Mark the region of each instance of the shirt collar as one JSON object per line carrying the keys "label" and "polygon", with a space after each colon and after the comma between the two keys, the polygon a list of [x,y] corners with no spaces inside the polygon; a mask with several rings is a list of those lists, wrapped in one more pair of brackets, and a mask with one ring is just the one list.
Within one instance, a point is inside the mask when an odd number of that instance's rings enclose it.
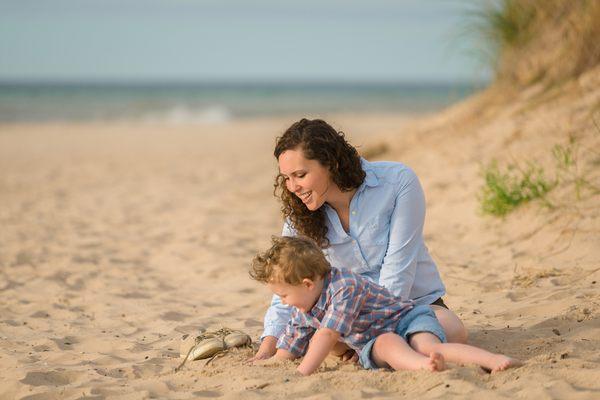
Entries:
{"label": "shirt collar", "polygon": [[371,187],[376,187],[379,183],[379,181],[376,175],[371,166],[371,163],[366,160],[363,158],[361,158],[361,165],[366,174],[363,184],[364,185]]}
{"label": "shirt collar", "polygon": [[326,309],[327,299],[327,291],[332,279],[333,275],[333,267],[325,276],[323,282],[323,286],[321,294],[319,298],[315,304],[308,313],[311,315],[316,317],[319,311],[323,311]]}
{"label": "shirt collar", "polygon": [[[370,162],[361,157],[360,159],[362,168],[366,175],[364,180],[358,188],[356,192],[355,197],[359,197],[365,189],[367,187],[375,187],[379,185],[379,180],[376,175],[372,167]],[[347,235],[343,230],[340,224],[336,224],[334,221],[339,218],[336,211],[326,202],[323,206],[325,207],[325,211],[330,222],[339,237],[346,237]],[[330,236],[330,232],[328,232],[328,237],[331,241],[332,237]],[[352,201],[357,201],[353,199]]]}

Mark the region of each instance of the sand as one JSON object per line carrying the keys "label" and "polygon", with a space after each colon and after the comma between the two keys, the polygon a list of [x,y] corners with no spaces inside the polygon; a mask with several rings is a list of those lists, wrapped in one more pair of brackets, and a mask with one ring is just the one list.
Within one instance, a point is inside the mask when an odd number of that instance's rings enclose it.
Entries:
{"label": "sand", "polygon": [[478,210],[481,166],[490,160],[533,159],[550,166],[552,145],[565,142],[570,131],[578,136],[580,169],[599,186],[600,134],[591,122],[600,102],[599,72],[595,71],[561,89],[558,95],[534,90],[517,95],[508,103],[487,92],[434,116],[413,119],[392,115],[334,115],[326,117],[373,159],[399,160],[413,167],[421,178],[427,197],[426,241],[448,288],[446,301],[465,321],[473,344],[523,359],[525,366],[490,376],[474,366],[453,366],[442,373],[369,371],[329,358],[319,372],[303,379],[293,374],[295,363],[244,364],[252,349],[235,350],[209,363],[192,361],[176,374],[181,336],[223,326],[246,330],[256,343],[270,297],[266,289],[247,277],[250,258],[269,243],[270,235],[280,233],[279,206],[271,194],[276,165],[271,154],[275,138],[294,118],[246,120],[216,125],[172,126],[122,124],[47,124],[0,126],[0,398],[7,399],[284,398],[338,399],[415,398],[597,398],[600,391],[600,196],[586,191],[578,200],[572,185],[565,184],[551,192],[552,210],[535,201],[502,218],[483,216]]}

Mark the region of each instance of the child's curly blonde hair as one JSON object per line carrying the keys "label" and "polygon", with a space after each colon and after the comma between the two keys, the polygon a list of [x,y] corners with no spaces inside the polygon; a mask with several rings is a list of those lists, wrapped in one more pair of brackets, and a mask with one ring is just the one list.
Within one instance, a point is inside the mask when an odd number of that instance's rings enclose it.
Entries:
{"label": "child's curly blonde hair", "polygon": [[301,283],[303,279],[314,279],[317,277],[323,277],[329,272],[331,268],[329,263],[315,241],[307,237],[302,236],[294,237],[280,237],[272,236],[272,247],[262,253],[260,253],[253,259],[249,274],[251,278],[263,283],[279,283],[284,282],[291,285],[297,285]]}

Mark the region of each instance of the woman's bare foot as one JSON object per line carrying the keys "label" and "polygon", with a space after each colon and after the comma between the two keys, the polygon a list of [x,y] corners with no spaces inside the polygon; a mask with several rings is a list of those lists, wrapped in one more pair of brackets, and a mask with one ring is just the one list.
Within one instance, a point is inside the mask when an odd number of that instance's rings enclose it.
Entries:
{"label": "woman's bare foot", "polygon": [[433,372],[437,372],[442,371],[445,369],[445,363],[443,355],[439,353],[435,352],[431,352],[429,358],[427,365],[427,369],[428,369]]}
{"label": "woman's bare foot", "polygon": [[524,363],[518,360],[501,354],[497,354],[490,362],[484,369],[486,369],[493,373],[505,370],[509,368],[515,368],[520,366]]}

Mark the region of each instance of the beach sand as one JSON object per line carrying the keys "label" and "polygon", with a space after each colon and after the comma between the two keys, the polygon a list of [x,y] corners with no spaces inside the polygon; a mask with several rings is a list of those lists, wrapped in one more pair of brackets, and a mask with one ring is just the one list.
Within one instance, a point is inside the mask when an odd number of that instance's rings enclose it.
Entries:
{"label": "beach sand", "polygon": [[319,372],[305,379],[294,375],[294,362],[247,365],[252,349],[237,349],[207,364],[203,361],[190,362],[176,374],[181,336],[224,326],[247,331],[257,343],[270,295],[264,287],[248,278],[248,262],[282,229],[278,205],[272,195],[272,181],[277,169],[272,153],[274,140],[294,118],[246,120],[217,125],[169,126],[115,124],[49,124],[9,125],[0,127],[0,398],[6,399],[289,398],[331,399],[424,398],[598,398],[600,387],[600,196],[586,193],[577,200],[572,186],[564,185],[551,192],[552,210],[534,201],[502,219],[479,214],[477,194],[482,183],[481,166],[490,160],[535,159],[550,166],[552,145],[565,142],[569,131],[579,136],[581,169],[589,170],[588,178],[599,185],[600,135],[590,121],[590,110],[600,102],[598,73],[582,77],[567,94],[556,97],[533,92],[523,93],[508,105],[483,94],[439,114],[414,120],[392,115],[335,115],[326,117],[370,158],[402,161],[415,169],[424,185],[428,208],[424,236],[449,291],[444,301],[464,319],[473,344],[522,359],[526,366],[491,375],[473,366],[453,366],[442,373],[369,371],[329,358]]}

